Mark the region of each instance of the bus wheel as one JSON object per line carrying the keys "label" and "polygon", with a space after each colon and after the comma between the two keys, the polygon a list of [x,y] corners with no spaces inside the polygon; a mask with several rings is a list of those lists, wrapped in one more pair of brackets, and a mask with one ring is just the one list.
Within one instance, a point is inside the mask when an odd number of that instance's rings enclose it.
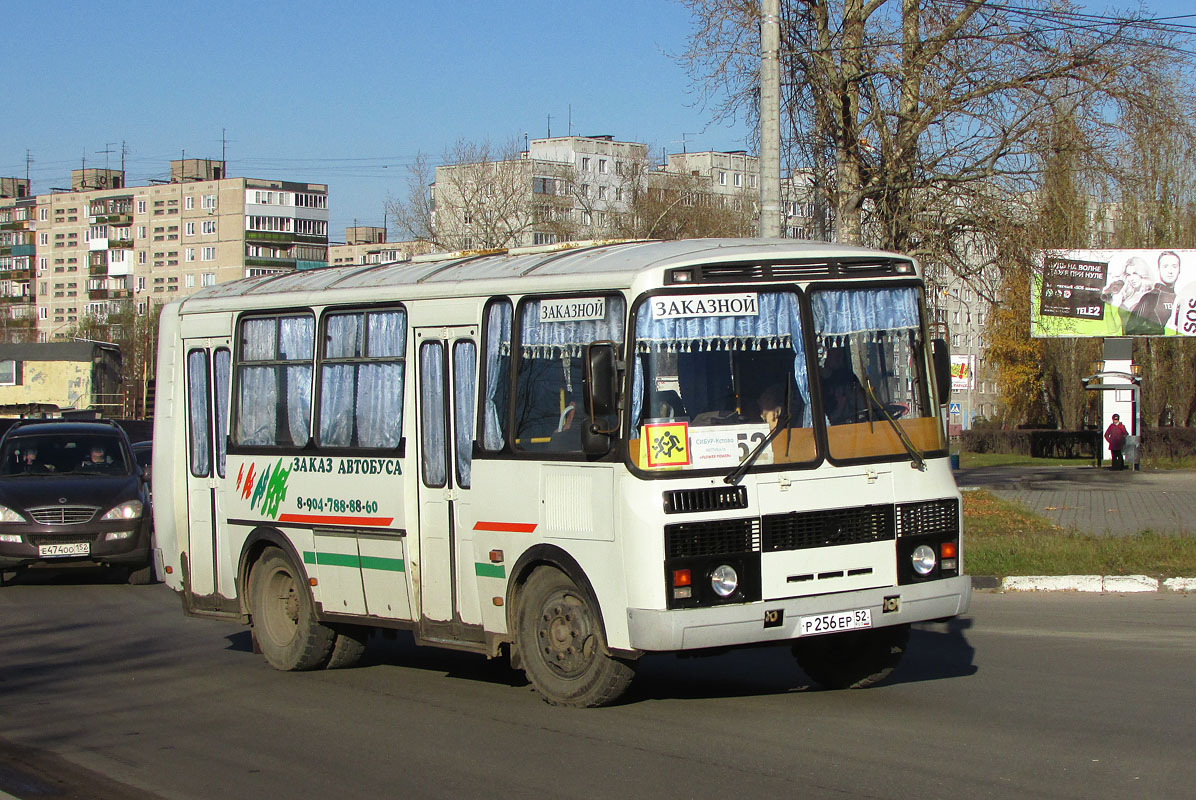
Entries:
{"label": "bus wheel", "polygon": [[799,666],[815,682],[828,689],[865,688],[880,682],[895,669],[906,649],[911,625],[905,624],[874,629],[819,636],[794,642],[792,649]]}
{"label": "bus wheel", "polygon": [[369,628],[353,625],[336,625],[335,629],[336,637],[325,669],[336,669],[352,667],[358,662],[364,653],[369,635]]}
{"label": "bus wheel", "polygon": [[635,674],[631,663],[606,655],[597,614],[583,594],[565,574],[553,568],[541,567],[532,572],[523,590],[520,601],[517,628],[517,641],[522,665],[529,680],[547,702],[556,706],[591,707],[610,704],[624,693]]}
{"label": "bus wheel", "polygon": [[287,671],[316,669],[327,663],[334,643],[335,632],[315,619],[309,595],[300,582],[299,573],[280,550],[273,548],[266,551],[254,566],[250,576],[250,596],[253,628],[256,639],[266,660],[277,669]]}

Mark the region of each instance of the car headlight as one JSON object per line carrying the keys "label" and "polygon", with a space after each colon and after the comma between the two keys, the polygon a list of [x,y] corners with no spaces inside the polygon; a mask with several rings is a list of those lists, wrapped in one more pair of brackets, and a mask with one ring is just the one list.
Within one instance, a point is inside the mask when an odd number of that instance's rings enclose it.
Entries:
{"label": "car headlight", "polygon": [[923,544],[916,547],[911,555],[911,560],[913,568],[918,575],[925,576],[931,573],[935,568],[937,557],[933,548]]}
{"label": "car headlight", "polygon": [[27,522],[26,521],[25,517],[13,510],[0,504],[0,523],[10,522],[19,523]]}
{"label": "car headlight", "polygon": [[738,576],[736,570],[730,565],[724,564],[715,568],[711,574],[711,586],[714,592],[720,597],[725,598],[731,596],[735,592],[738,587]]}
{"label": "car headlight", "polygon": [[135,500],[131,500],[114,507],[107,512],[101,519],[107,521],[114,520],[130,520],[140,518],[143,512],[143,504],[139,501]]}

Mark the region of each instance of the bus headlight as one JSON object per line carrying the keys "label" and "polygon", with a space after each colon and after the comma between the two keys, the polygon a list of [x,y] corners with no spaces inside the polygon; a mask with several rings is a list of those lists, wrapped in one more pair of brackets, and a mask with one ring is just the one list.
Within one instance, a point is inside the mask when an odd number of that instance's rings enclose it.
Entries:
{"label": "bus headlight", "polygon": [[934,549],[927,545],[923,544],[915,548],[911,555],[911,561],[914,571],[921,576],[925,576],[932,572],[935,567],[937,558]]}
{"label": "bus headlight", "polygon": [[738,589],[739,579],[737,572],[732,566],[724,564],[715,568],[711,573],[711,586],[714,592],[720,597],[725,598],[730,596]]}

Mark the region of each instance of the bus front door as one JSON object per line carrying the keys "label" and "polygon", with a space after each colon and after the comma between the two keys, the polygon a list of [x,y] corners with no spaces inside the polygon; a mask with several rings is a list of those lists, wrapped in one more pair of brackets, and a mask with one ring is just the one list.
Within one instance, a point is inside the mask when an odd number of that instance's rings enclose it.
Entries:
{"label": "bus front door", "polygon": [[[236,596],[231,573],[231,554],[222,552],[219,544],[224,523],[217,483],[225,477],[231,352],[228,339],[193,339],[187,341],[185,361],[187,416],[187,485],[188,539],[184,589],[197,609],[218,610],[219,602],[215,595],[231,598]],[[217,606],[210,606],[202,598],[210,598]]]}
{"label": "bus front door", "polygon": [[470,631],[480,631],[481,617],[474,572],[470,478],[475,421],[477,358],[476,327],[442,328],[416,328],[418,384],[417,395],[419,429],[417,454],[420,473],[418,487],[419,521],[418,589],[421,609],[421,625],[429,638],[446,637],[472,639]]}

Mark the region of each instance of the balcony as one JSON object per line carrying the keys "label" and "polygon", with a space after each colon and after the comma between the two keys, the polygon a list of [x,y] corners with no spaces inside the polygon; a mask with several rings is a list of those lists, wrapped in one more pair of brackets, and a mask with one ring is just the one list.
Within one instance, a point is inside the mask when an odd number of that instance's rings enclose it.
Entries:
{"label": "balcony", "polygon": [[269,232],[249,230],[245,232],[245,237],[247,241],[291,242],[297,238],[292,233],[282,232]]}
{"label": "balcony", "polygon": [[124,225],[132,224],[133,216],[130,210],[129,212],[105,214],[99,214],[95,216],[95,224]]}
{"label": "balcony", "polygon": [[285,268],[295,268],[297,261],[293,258],[275,258],[253,257],[246,257],[244,261],[245,266],[250,267]]}

